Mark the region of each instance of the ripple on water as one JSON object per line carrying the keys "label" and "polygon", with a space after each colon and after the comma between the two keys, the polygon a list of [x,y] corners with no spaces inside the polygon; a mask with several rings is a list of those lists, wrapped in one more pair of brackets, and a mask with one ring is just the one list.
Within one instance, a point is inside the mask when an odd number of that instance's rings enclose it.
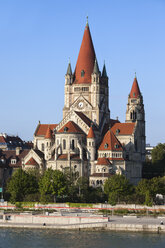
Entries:
{"label": "ripple on water", "polygon": [[27,229],[10,229],[0,228],[0,248],[62,248],[122,248],[165,248],[165,235],[161,234],[154,234],[122,232],[98,231],[75,231],[49,230],[47,229],[43,230],[37,229],[33,230]]}

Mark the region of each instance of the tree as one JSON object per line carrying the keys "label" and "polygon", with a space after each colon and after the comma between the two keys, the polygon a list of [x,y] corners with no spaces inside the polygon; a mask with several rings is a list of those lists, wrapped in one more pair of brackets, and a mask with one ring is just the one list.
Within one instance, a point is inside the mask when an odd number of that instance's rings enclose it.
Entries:
{"label": "tree", "polygon": [[7,186],[7,191],[10,195],[10,198],[11,202],[22,201],[23,201],[25,196],[29,194],[35,194],[38,190],[38,184],[35,176],[31,174],[27,173],[21,169],[17,169],[13,174],[10,180],[8,181]]}
{"label": "tree", "polygon": [[152,163],[155,163],[160,162],[160,161],[165,163],[165,142],[164,144],[160,143],[152,150]]}
{"label": "tree", "polygon": [[155,203],[156,199],[156,195],[159,194],[165,194],[165,186],[163,178],[157,177],[155,177],[151,179],[142,179],[138,184],[136,188],[136,191],[137,195],[141,196],[141,203],[151,206],[154,201]]}
{"label": "tree", "polygon": [[146,161],[143,165],[143,178],[147,178],[149,179],[155,177],[164,176],[165,174],[165,143],[163,144],[159,143],[152,151],[152,162],[148,161],[148,162]]}
{"label": "tree", "polygon": [[79,177],[76,183],[76,185],[78,196],[79,201],[84,202],[88,202],[89,196],[89,179],[86,177]]}
{"label": "tree", "polygon": [[108,198],[108,202],[113,205],[114,205],[118,202],[127,200],[127,196],[131,194],[133,190],[133,187],[129,182],[124,175],[113,175],[113,176],[106,180],[104,187],[104,192],[107,194]]}
{"label": "tree", "polygon": [[67,181],[65,176],[61,171],[57,170],[47,169],[44,174],[39,181],[39,190],[41,194],[41,199],[42,201],[46,201],[46,196],[51,195],[54,197],[54,201],[56,201],[57,197],[62,197],[66,194],[67,190]]}

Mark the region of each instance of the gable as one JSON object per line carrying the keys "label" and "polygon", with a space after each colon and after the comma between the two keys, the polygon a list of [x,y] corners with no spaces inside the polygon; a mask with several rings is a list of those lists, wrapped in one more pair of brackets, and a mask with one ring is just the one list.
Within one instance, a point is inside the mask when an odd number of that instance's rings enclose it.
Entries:
{"label": "gable", "polygon": [[87,100],[84,96],[80,95],[74,102],[71,106],[70,109],[71,111],[72,109],[76,111],[80,111],[85,109],[85,111],[87,111],[92,110],[92,106]]}

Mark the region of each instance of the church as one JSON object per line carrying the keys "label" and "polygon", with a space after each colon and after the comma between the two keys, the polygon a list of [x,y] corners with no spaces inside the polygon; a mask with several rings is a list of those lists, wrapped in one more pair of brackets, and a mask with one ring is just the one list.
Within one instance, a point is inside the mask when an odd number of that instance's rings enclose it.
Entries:
{"label": "church", "polygon": [[108,178],[116,174],[123,174],[134,184],[138,183],[142,176],[142,164],[145,160],[145,114],[143,102],[143,97],[140,90],[136,76],[133,81],[132,87],[129,93],[126,109],[126,118],[124,123],[110,118],[109,99],[109,93],[108,78],[105,63],[101,73],[100,71],[91,36],[89,25],[87,21],[76,65],[74,72],[72,72],[71,63],[69,62],[65,77],[63,119],[57,124],[42,124],[39,122],[34,134],[33,147],[22,160],[22,168],[25,170],[36,168],[42,172],[49,168],[62,171],[68,170],[78,173],[79,177],[84,176],[89,178],[90,185],[94,187],[102,186]]}

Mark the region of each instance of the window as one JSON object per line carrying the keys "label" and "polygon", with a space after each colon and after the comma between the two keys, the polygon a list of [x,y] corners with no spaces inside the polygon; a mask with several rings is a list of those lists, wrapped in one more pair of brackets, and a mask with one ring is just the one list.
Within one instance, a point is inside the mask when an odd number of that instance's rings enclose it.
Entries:
{"label": "window", "polygon": [[116,134],[117,136],[120,132],[120,129],[116,129]]}
{"label": "window", "polygon": [[67,132],[68,131],[68,127],[64,127],[64,132]]}
{"label": "window", "polygon": [[89,87],[75,87],[74,90],[74,92],[76,92],[85,91],[83,92],[89,91]]}
{"label": "window", "polygon": [[75,143],[73,139],[71,142],[71,148],[73,151],[75,147]]}
{"label": "window", "polygon": [[59,140],[57,138],[57,147],[59,144]]}
{"label": "window", "polygon": [[81,77],[85,77],[84,76],[85,73],[83,69],[81,72]]}
{"label": "window", "polygon": [[64,138],[63,143],[63,149],[66,149],[66,140]]}
{"label": "window", "polygon": [[16,159],[11,159],[11,164],[16,164]]}
{"label": "window", "polygon": [[108,148],[108,144],[106,142],[104,146],[105,149]]}
{"label": "window", "polygon": [[42,143],[41,146],[41,150],[44,151],[44,143]]}
{"label": "window", "polygon": [[89,142],[89,146],[91,146],[91,142]]}
{"label": "window", "polygon": [[130,117],[132,120],[136,120],[137,119],[137,115],[136,111],[132,110],[134,111],[130,113]]}

